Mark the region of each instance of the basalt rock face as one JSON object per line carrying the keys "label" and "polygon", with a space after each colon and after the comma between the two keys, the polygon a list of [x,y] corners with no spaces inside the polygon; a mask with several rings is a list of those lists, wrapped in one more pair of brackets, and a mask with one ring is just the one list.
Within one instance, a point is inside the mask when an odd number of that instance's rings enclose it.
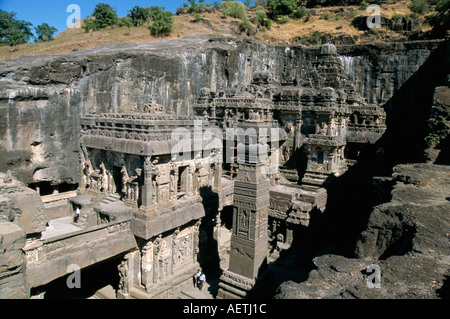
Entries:
{"label": "basalt rock face", "polygon": [[[82,52],[80,51],[58,56],[26,57],[0,63],[0,117],[5,120],[0,123],[0,151],[3,155],[0,160],[0,171],[10,170],[20,180],[26,184],[44,182],[56,185],[64,183],[78,184],[79,151],[78,141],[80,131],[79,118],[89,113],[116,112],[138,110],[154,99],[170,113],[191,114],[193,105],[205,87],[213,91],[250,85],[255,73],[269,73],[281,92],[285,86],[309,85],[303,81],[310,73],[319,54],[319,47],[309,48],[301,46],[290,47],[265,45],[245,38],[229,38],[217,36],[193,36],[180,39],[139,45],[131,44],[104,47]],[[398,113],[413,121],[423,113],[416,114],[414,108],[405,111],[401,106],[417,99],[419,93],[414,93],[394,99],[396,95],[415,75],[423,67],[430,68],[438,59],[432,57],[439,54],[444,41],[387,43],[341,46],[336,50],[348,81],[369,102],[383,106],[394,114]],[[399,136],[403,134],[402,128],[396,128],[392,136]],[[420,81],[413,81],[411,88],[421,85]]]}
{"label": "basalt rock face", "polygon": [[[450,266],[448,238],[450,204],[448,193],[450,182],[450,167],[428,164],[404,164],[395,167],[392,177],[395,183],[391,193],[392,197],[391,201],[376,206],[372,211],[365,230],[356,245],[355,258],[348,258],[336,255],[324,255],[314,259],[315,269],[311,271],[307,280],[299,284],[290,281],[282,284],[279,288],[276,298],[444,298],[448,298],[448,279]],[[378,265],[380,275],[379,288],[371,286],[375,281],[370,265]]]}

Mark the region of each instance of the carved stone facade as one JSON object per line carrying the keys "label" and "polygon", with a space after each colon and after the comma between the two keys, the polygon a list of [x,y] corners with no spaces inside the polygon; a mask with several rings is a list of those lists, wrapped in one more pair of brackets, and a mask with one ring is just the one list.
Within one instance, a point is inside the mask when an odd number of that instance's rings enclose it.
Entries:
{"label": "carved stone facade", "polygon": [[[354,161],[362,146],[376,143],[386,130],[386,113],[379,105],[367,104],[348,81],[334,45],[326,44],[321,47],[317,57],[312,64],[310,71],[304,79],[289,79],[289,69],[285,70],[284,82],[280,84],[270,71],[255,72],[250,86],[228,89],[212,90],[204,88],[194,108],[199,116],[202,115],[211,122],[223,128],[226,142],[224,146],[224,173],[232,178],[237,178],[239,161],[255,161],[251,154],[242,155],[243,145],[235,136],[239,128],[251,139],[267,141],[268,152],[252,152],[258,154],[267,153],[266,168],[266,175],[271,181],[270,203],[268,228],[272,252],[291,245],[294,228],[309,226],[312,214],[324,212],[327,196],[325,187],[337,177],[341,176]],[[251,129],[259,129],[265,125],[270,126],[269,134],[261,134],[261,130],[252,136]]]}

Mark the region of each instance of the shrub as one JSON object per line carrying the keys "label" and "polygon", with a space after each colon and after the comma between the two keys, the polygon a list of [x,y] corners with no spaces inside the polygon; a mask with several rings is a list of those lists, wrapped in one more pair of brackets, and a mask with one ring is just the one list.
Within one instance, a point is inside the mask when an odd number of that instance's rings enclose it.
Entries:
{"label": "shrub", "polygon": [[294,14],[294,10],[298,7],[298,4],[296,0],[267,0],[267,5],[270,15],[272,18],[276,18],[282,16],[290,16]]}
{"label": "shrub", "polygon": [[323,13],[320,17],[320,19],[329,20],[333,17],[332,16],[330,13],[326,12],[327,13]]}
{"label": "shrub", "polygon": [[285,16],[280,16],[277,18],[277,22],[281,24],[284,24],[288,22],[289,20],[289,16],[283,15]]}
{"label": "shrub", "polygon": [[362,1],[360,5],[360,7],[362,10],[366,10],[368,7],[369,3],[365,2],[367,1]]}
{"label": "shrub", "polygon": [[239,27],[241,32],[245,33],[249,36],[254,34],[255,32],[255,31],[252,26],[250,22],[246,17],[242,22],[241,22]]}
{"label": "shrub", "polygon": [[126,27],[131,28],[134,24],[131,18],[127,16],[128,17],[119,17],[118,19],[117,26],[122,27]]}
{"label": "shrub", "polygon": [[313,43],[314,44],[318,43],[321,37],[321,33],[320,32],[316,30],[317,31],[315,31],[311,34],[309,38],[309,42]]}
{"label": "shrub", "polygon": [[416,13],[414,12],[410,12],[412,13],[407,14],[407,18],[416,19],[420,18],[418,17],[420,16]]}
{"label": "shrub", "polygon": [[252,21],[257,27],[270,28],[272,24],[271,20],[269,19],[268,18],[267,14],[264,8],[260,6],[257,6],[255,9],[255,15]]}
{"label": "shrub", "polygon": [[295,18],[300,19],[307,15],[307,10],[305,6],[298,6],[297,9],[293,15]]}
{"label": "shrub", "polygon": [[413,2],[410,7],[411,11],[412,11],[419,14],[425,14],[428,10],[428,4],[426,0],[413,0]]}
{"label": "shrub", "polygon": [[82,27],[85,31],[87,33],[92,30],[92,31],[96,31],[97,29],[97,27],[95,21],[92,17],[88,16],[83,21]]}
{"label": "shrub", "polygon": [[242,2],[236,1],[231,1],[227,0],[220,3],[221,10],[224,15],[229,16],[236,18],[238,18],[244,20],[246,17],[246,7]]}
{"label": "shrub", "polygon": [[403,15],[401,14],[394,14],[391,19],[395,22],[398,22],[403,19]]}
{"label": "shrub", "polygon": [[194,20],[192,21],[196,22],[200,22],[202,19],[202,15],[199,13],[194,13],[193,16]]}

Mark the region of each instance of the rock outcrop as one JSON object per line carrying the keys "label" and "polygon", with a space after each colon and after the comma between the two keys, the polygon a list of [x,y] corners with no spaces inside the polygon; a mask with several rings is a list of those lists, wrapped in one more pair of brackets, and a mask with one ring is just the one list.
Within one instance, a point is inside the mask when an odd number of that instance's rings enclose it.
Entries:
{"label": "rock outcrop", "polygon": [[9,172],[5,174],[0,172],[0,299],[12,298],[13,299],[20,299],[30,297],[29,285],[26,274],[26,258],[23,249],[26,243],[27,238],[40,237],[40,233],[45,230],[48,219],[44,211],[44,206],[36,191],[28,188],[11,176]]}
{"label": "rock outcrop", "polygon": [[[329,254],[314,258],[315,269],[311,271],[307,280],[299,284],[291,281],[285,282],[279,287],[276,298],[363,298],[448,298],[448,279],[450,267],[450,252],[448,232],[450,225],[449,215],[450,209],[450,200],[448,191],[450,184],[450,167],[430,164],[406,164],[396,166],[392,177],[395,182],[391,201],[376,206],[371,213],[367,226],[356,246],[354,259],[341,256]],[[370,265],[378,266],[380,276],[380,289],[369,285],[375,283],[375,273]]]}

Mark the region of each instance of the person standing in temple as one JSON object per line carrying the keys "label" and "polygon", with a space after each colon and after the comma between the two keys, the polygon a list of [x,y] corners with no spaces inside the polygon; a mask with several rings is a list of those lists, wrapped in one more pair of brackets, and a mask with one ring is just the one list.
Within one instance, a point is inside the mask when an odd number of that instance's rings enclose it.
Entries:
{"label": "person standing in temple", "polygon": [[202,272],[199,278],[199,290],[202,290],[203,286],[204,282],[205,284],[206,279],[205,274]]}
{"label": "person standing in temple", "polygon": [[194,276],[194,285],[195,287],[199,287],[199,279],[202,273],[200,269],[198,269],[196,274]]}
{"label": "person standing in temple", "polygon": [[73,221],[75,224],[78,220],[80,215],[80,209],[78,205],[77,204],[75,211],[75,215]]}

